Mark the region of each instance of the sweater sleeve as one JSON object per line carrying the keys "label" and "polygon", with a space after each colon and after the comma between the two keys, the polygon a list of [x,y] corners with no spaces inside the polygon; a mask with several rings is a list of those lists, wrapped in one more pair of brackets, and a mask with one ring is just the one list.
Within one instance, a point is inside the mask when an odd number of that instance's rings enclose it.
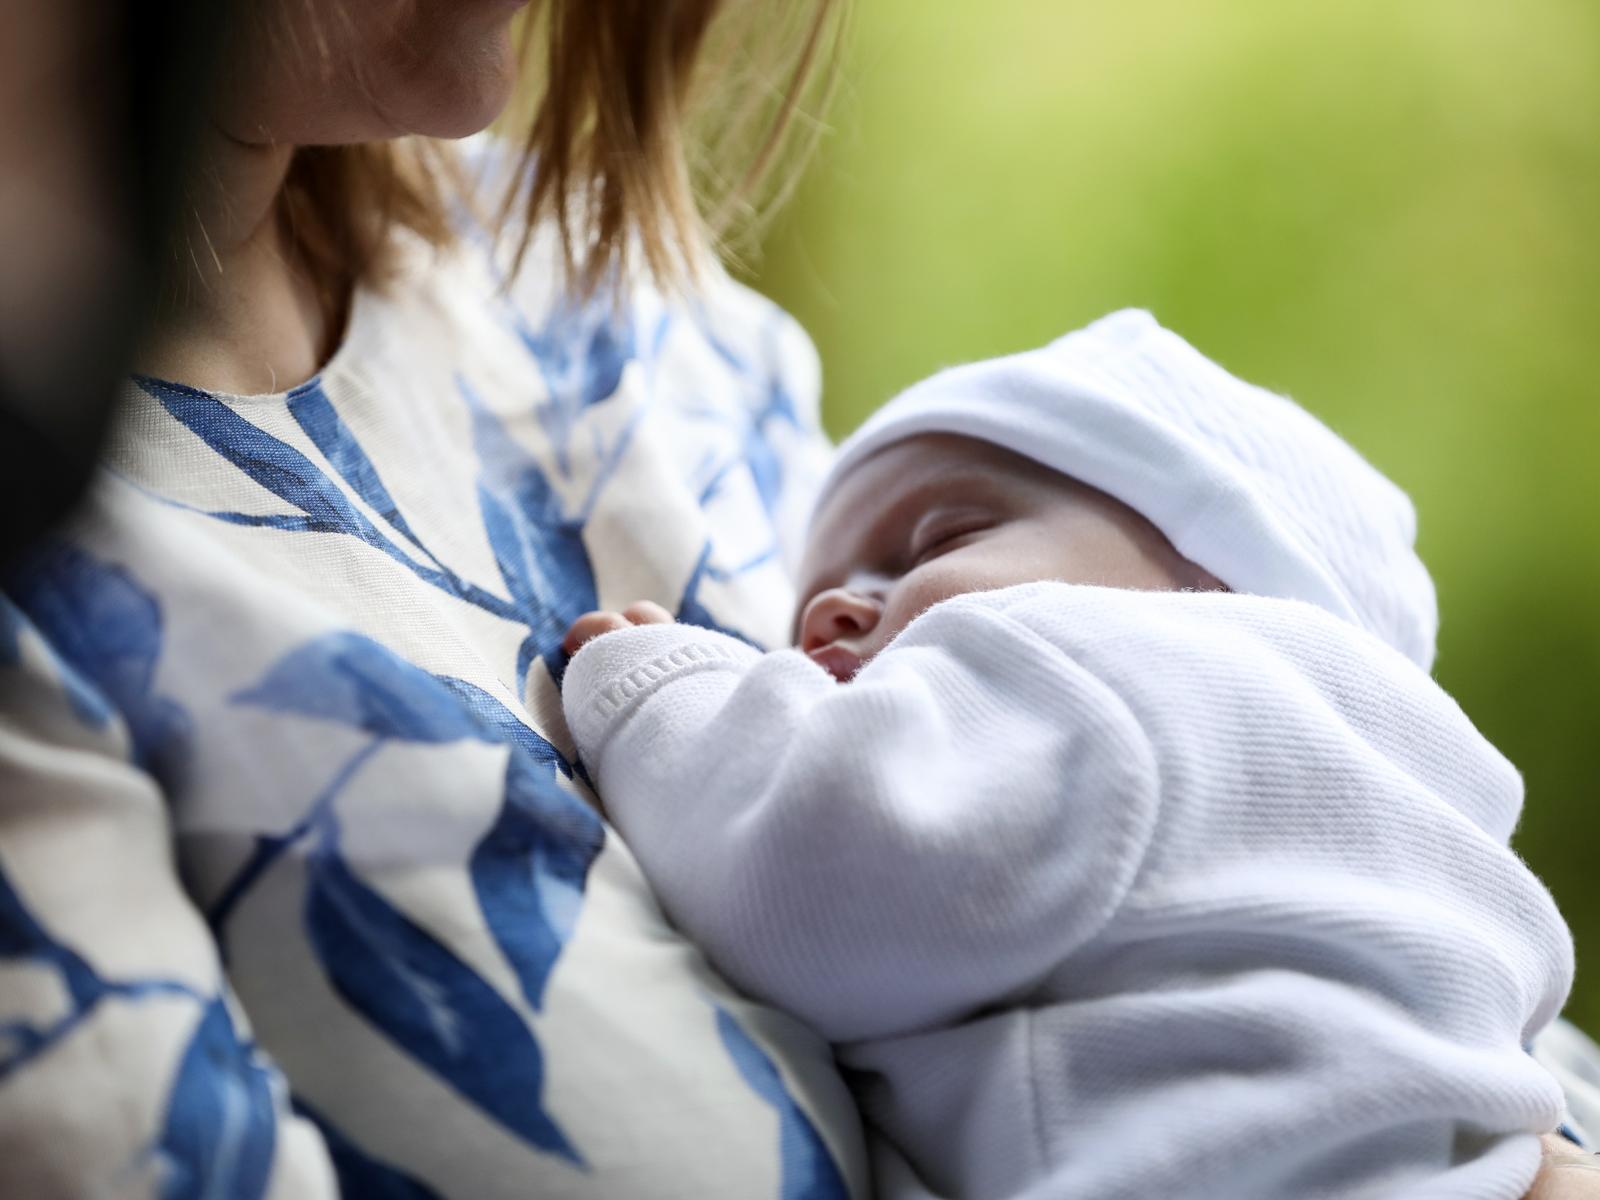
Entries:
{"label": "sweater sleeve", "polygon": [[175,871],[166,803],[152,777],[132,761],[128,728],[99,691],[53,654],[37,631],[0,594],[0,1195],[39,1198],[161,1194],[319,1198],[337,1194],[327,1148],[311,1124],[291,1113],[282,1077],[262,1056],[222,975],[217,949]]}
{"label": "sweater sleeve", "polygon": [[1157,783],[1154,753],[1128,710],[1112,692],[1036,633],[975,603],[957,600],[928,612],[846,686],[792,650],[761,656],[729,638],[684,626],[643,627],[602,636],[575,656],[564,682],[567,716],[608,811],[672,916],[735,984],[800,1016],[832,1041],[889,1036],[935,1025],[1034,985],[1105,923],[1129,885],[1155,824]]}

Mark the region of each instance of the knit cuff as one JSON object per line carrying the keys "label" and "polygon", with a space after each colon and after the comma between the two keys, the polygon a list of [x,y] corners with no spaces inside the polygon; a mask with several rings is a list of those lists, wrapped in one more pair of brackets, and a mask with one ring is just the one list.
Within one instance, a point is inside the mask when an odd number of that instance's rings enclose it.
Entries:
{"label": "knit cuff", "polygon": [[678,624],[637,626],[600,635],[581,648],[568,665],[562,685],[565,716],[581,757],[592,773],[606,741],[633,711],[666,683],[690,673],[707,670],[745,671],[762,656],[758,650],[728,635],[695,626]]}

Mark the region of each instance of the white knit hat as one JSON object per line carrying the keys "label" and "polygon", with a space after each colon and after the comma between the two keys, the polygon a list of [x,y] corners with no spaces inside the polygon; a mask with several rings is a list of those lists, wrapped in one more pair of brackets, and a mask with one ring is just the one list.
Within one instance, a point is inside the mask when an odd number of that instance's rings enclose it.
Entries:
{"label": "white knit hat", "polygon": [[1434,656],[1438,609],[1432,580],[1414,550],[1416,515],[1407,496],[1322,423],[1288,399],[1240,381],[1140,310],[1113,314],[1037,350],[945,370],[892,399],[842,445],[820,495],[826,497],[844,475],[882,447],[922,433],[956,433],[999,445],[1111,495],[1151,520],[1182,555],[1240,592],[1308,601],[1379,636],[1427,670]]}

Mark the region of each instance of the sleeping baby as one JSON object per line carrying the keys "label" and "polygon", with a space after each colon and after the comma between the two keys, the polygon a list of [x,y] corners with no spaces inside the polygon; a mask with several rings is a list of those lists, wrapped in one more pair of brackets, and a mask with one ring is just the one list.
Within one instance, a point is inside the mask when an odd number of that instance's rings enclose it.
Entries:
{"label": "sleeping baby", "polygon": [[669,912],[734,985],[805,1020],[832,1042],[863,1106],[884,1197],[1519,1198],[1537,1173],[1540,1134],[1561,1121],[1561,1090],[1523,1048],[1559,1011],[1573,972],[1569,935],[1548,893],[1507,846],[1522,803],[1521,778],[1429,676],[1437,617],[1431,580],[1413,551],[1414,515],[1407,498],[1330,430],[1288,400],[1238,381],[1145,314],[1126,311],[1033,352],[944,371],[893,400],[842,447],[815,511],[803,564],[796,648],[763,654],[725,634],[675,623],[653,604],[584,616],[569,631],[564,703],[571,730],[606,810]]}

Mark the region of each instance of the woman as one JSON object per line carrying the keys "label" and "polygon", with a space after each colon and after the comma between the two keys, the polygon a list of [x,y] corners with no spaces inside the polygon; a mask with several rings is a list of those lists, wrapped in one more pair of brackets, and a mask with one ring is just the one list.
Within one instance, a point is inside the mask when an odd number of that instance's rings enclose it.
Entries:
{"label": "woman", "polygon": [[[701,250],[679,142],[695,61],[744,31],[711,25],[718,3],[545,5],[549,88],[531,139],[543,169],[520,203],[539,236],[495,240],[492,208],[519,155],[478,146],[457,158],[469,188],[449,189],[445,153],[384,144],[398,133],[451,138],[481,129],[506,104],[518,66],[504,0],[274,5],[236,32],[234,86],[216,111],[194,189],[195,218],[87,511],[9,580],[0,618],[0,946],[0,1195],[839,1196],[864,1193],[854,1112],[818,1041],[732,995],[661,920],[631,861],[587,806],[559,720],[560,635],[599,599],[648,594],[683,614],[769,641],[781,638],[789,596],[777,544],[822,456],[812,352],[787,317],[728,281]],[[815,58],[829,13],[815,5],[790,48]]]}
{"label": "woman", "polygon": [[[761,643],[781,640],[790,597],[781,554],[825,450],[816,425],[817,372],[805,339],[781,313],[726,281],[704,252],[681,137],[693,84],[740,73],[752,39],[718,23],[718,0],[548,0],[540,9],[549,83],[529,141],[539,169],[513,197],[533,236],[501,240],[478,208],[523,177],[513,155],[479,146],[463,156],[464,190],[445,189],[446,158],[387,138],[460,136],[485,126],[508,100],[516,66],[506,0],[278,1],[237,34],[235,86],[213,119],[181,262],[85,513],[8,581],[0,606],[0,1193],[8,1195],[836,1197],[868,1194],[855,1116],[820,1044],[788,1021],[734,997],[661,920],[628,855],[593,816],[559,718],[560,635],[578,612],[643,596]],[[802,67],[816,56],[830,14],[819,1],[791,38]]]}

